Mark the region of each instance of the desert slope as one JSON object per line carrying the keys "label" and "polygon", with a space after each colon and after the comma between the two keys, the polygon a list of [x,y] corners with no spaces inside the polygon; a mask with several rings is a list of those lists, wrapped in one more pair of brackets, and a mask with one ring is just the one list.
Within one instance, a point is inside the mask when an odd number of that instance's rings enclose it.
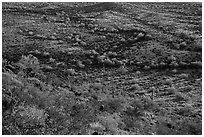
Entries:
{"label": "desert slope", "polygon": [[63,134],[104,135],[109,134],[118,135],[122,134],[131,135],[170,134],[181,135],[188,134],[192,135],[202,134],[202,10],[202,3],[113,3],[92,3],[88,2],[78,3],[2,3],[2,54],[3,60],[2,81],[2,123],[3,134],[47,134]]}

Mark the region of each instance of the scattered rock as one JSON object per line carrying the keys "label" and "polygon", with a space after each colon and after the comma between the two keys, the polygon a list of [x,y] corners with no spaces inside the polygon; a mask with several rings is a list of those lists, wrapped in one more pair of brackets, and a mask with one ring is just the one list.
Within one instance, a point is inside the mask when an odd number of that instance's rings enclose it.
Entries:
{"label": "scattered rock", "polygon": [[57,65],[55,66],[62,67],[66,67],[66,64],[63,62],[59,62],[55,64]]}
{"label": "scattered rock", "polygon": [[145,90],[135,90],[134,94],[143,95],[147,93]]}
{"label": "scattered rock", "polygon": [[106,36],[101,36],[102,39],[106,39]]}
{"label": "scattered rock", "polygon": [[[101,124],[98,122],[94,122],[96,123],[90,123],[90,127],[94,130],[101,131],[105,130],[105,127]],[[93,135],[99,135],[95,133],[97,132],[94,132]]]}
{"label": "scattered rock", "polygon": [[50,63],[54,63],[56,60],[52,58],[50,58],[49,61]]}
{"label": "scattered rock", "polygon": [[81,41],[80,43],[82,46],[86,46],[87,45],[86,42]]}
{"label": "scattered rock", "polygon": [[119,47],[116,45],[112,47],[114,48],[112,49],[117,49]]}
{"label": "scattered rock", "polygon": [[185,67],[189,65],[185,62],[182,62],[182,60],[179,64],[180,67]]}
{"label": "scattered rock", "polygon": [[144,70],[149,70],[150,68],[150,66],[146,66],[148,65],[144,66]]}
{"label": "scattered rock", "polygon": [[192,62],[189,64],[193,67],[200,68],[202,68],[202,62],[201,61],[195,61],[197,62]]}
{"label": "scattered rock", "polygon": [[165,67],[167,64],[163,62],[160,62],[159,67]]}
{"label": "scattered rock", "polygon": [[118,55],[116,54],[118,53],[109,51],[106,55],[109,57],[116,57]]}
{"label": "scattered rock", "polygon": [[134,65],[134,61],[130,61],[130,65]]}
{"label": "scattered rock", "polygon": [[54,70],[54,68],[48,65],[43,65],[42,69],[46,71],[50,71]]}
{"label": "scattered rock", "polygon": [[125,42],[126,40],[123,38],[120,39],[121,42]]}
{"label": "scattered rock", "polygon": [[134,84],[138,83],[138,79],[134,78],[135,79],[132,79],[127,83]]}
{"label": "scattered rock", "polygon": [[185,79],[189,78],[188,77],[188,74],[182,73],[184,74],[180,74],[179,77]]}
{"label": "scattered rock", "polygon": [[9,64],[2,67],[6,70],[9,71],[10,71],[14,73],[16,69],[15,67]]}
{"label": "scattered rock", "polygon": [[143,89],[137,84],[135,84],[131,86],[128,90],[134,91],[132,90],[136,91],[134,90],[138,91],[141,91]]}
{"label": "scattered rock", "polygon": [[145,36],[143,32],[142,34],[141,31],[137,36],[137,38],[141,38]]}
{"label": "scattered rock", "polygon": [[74,75],[76,73],[74,69],[66,69],[65,72],[70,75]]}
{"label": "scattered rock", "polygon": [[141,74],[141,72],[139,71],[134,72],[137,74]]}
{"label": "scattered rock", "polygon": [[38,34],[34,36],[37,38],[44,39],[48,38],[47,37],[43,35]]}
{"label": "scattered rock", "polygon": [[106,58],[103,62],[105,65],[112,66],[114,65],[114,61],[113,63],[109,58]]}
{"label": "scattered rock", "polygon": [[172,56],[168,57],[168,60],[171,61],[176,61],[176,57],[173,56],[175,55],[170,55]]}
{"label": "scattered rock", "polygon": [[57,38],[55,36],[51,36],[50,39],[56,40]]}
{"label": "scattered rock", "polygon": [[118,60],[115,58],[114,60],[112,59],[114,62],[116,66],[122,66],[123,64],[123,62]]}
{"label": "scattered rock", "polygon": [[72,46],[74,46],[78,47],[79,45],[79,43],[77,42],[72,44],[74,45]]}
{"label": "scattered rock", "polygon": [[140,66],[144,63],[141,62],[136,62],[136,65]]}
{"label": "scattered rock", "polygon": [[179,47],[183,48],[187,47],[187,46],[186,42],[181,42],[183,43],[180,43]]}
{"label": "scattered rock", "polygon": [[188,96],[180,92],[175,92],[175,101],[179,101],[177,102],[182,101],[187,101],[188,100]]}
{"label": "scattered rock", "polygon": [[99,53],[94,50],[91,50],[91,53],[94,55],[99,55]]}
{"label": "scattered rock", "polygon": [[178,72],[178,70],[177,69],[173,69],[172,72],[173,74],[174,72],[174,74]]}
{"label": "scattered rock", "polygon": [[30,31],[29,32],[28,34],[30,35],[34,35],[34,32]]}
{"label": "scattered rock", "polygon": [[158,68],[159,64],[153,61],[152,60],[150,67],[153,68]]}
{"label": "scattered rock", "polygon": [[36,50],[32,53],[40,55],[42,53],[40,51]]}
{"label": "scattered rock", "polygon": [[78,61],[77,64],[78,67],[81,68],[85,68],[85,65],[80,61]]}
{"label": "scattered rock", "polygon": [[123,59],[125,60],[122,60],[123,65],[124,64],[128,63],[129,60],[127,59]]}
{"label": "scattered rock", "polygon": [[95,26],[92,24],[88,24],[89,29],[90,28],[93,28]]}
{"label": "scattered rock", "polygon": [[45,15],[44,14],[41,18],[42,20],[47,21],[48,21],[48,17]]}
{"label": "scattered rock", "polygon": [[85,59],[87,60],[83,61],[85,64],[90,65],[92,64],[92,61],[89,59]]}
{"label": "scattered rock", "polygon": [[65,42],[63,40],[59,40],[58,43],[59,44],[63,44]]}
{"label": "scattered rock", "polygon": [[172,85],[173,83],[172,79],[170,78],[168,79],[166,79],[163,83],[163,84],[168,85]]}
{"label": "scattered rock", "polygon": [[80,26],[83,27],[85,26],[85,23],[80,23]]}
{"label": "scattered rock", "polygon": [[105,58],[107,57],[103,55],[102,56],[98,56],[97,60],[98,60],[99,63],[103,63]]}
{"label": "scattered rock", "polygon": [[179,66],[177,62],[176,61],[172,61],[169,65],[172,67],[178,67]]}
{"label": "scattered rock", "polygon": [[92,33],[94,33],[96,31],[92,29],[92,30],[89,31]]}
{"label": "scattered rock", "polygon": [[178,92],[176,88],[174,86],[170,86],[172,87],[166,88],[166,92],[169,94],[176,94]]}
{"label": "scattered rock", "polygon": [[178,44],[174,44],[173,47],[178,50],[180,49],[180,45]]}
{"label": "scattered rock", "polygon": [[2,83],[8,85],[8,86],[12,85],[19,86],[23,86],[23,83],[20,81],[14,76],[17,76],[9,73],[2,73]]}
{"label": "scattered rock", "polygon": [[50,53],[48,52],[43,52],[42,56],[43,55],[45,57],[49,57],[50,55]]}
{"label": "scattered rock", "polygon": [[145,36],[146,39],[151,40],[153,38],[152,35],[148,34]]}
{"label": "scattered rock", "polygon": [[121,73],[124,74],[128,72],[128,70],[123,66],[122,66],[117,70]]}
{"label": "scattered rock", "polygon": [[78,42],[82,42],[82,40],[78,38],[75,38],[75,41]]}

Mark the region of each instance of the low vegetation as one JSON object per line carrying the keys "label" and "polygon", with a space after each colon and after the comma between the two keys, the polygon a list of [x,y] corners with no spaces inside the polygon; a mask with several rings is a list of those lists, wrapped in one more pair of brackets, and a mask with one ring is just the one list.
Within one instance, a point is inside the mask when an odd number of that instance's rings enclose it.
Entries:
{"label": "low vegetation", "polygon": [[201,29],[202,3],[84,3],[34,3],[2,3],[2,51],[3,55],[2,64],[2,129],[3,135],[202,135],[202,129],[202,33]]}

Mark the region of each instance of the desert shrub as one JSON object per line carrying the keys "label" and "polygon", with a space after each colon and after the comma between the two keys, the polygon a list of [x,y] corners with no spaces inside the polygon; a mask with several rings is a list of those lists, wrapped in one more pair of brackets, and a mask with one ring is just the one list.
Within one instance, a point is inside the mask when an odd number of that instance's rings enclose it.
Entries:
{"label": "desert shrub", "polygon": [[169,118],[165,117],[161,117],[158,119],[158,123],[156,127],[156,134],[161,135],[201,135],[202,133],[202,122],[198,120],[194,119],[184,118],[179,119],[181,120],[173,120]]}
{"label": "desert shrub", "polygon": [[174,96],[175,95],[174,101],[180,102],[181,101],[185,101],[189,100],[189,98],[186,94],[179,92],[175,92]]}
{"label": "desert shrub", "polygon": [[154,126],[155,125],[151,125],[151,122],[147,120],[143,120],[132,116],[126,116],[126,115],[122,117],[124,124],[125,125],[124,130],[128,132],[128,134],[141,135],[149,135],[154,134],[155,131]]}
{"label": "desert shrub", "polygon": [[132,101],[130,105],[132,106],[126,110],[126,114],[130,116],[137,117],[137,118],[143,115],[144,107],[141,100],[139,99],[134,99],[136,100]]}
{"label": "desert shrub", "polygon": [[169,95],[172,94],[177,94],[178,91],[172,84],[171,87],[166,88],[166,93],[164,93],[168,95],[169,93]]}
{"label": "desert shrub", "polygon": [[22,104],[14,108],[9,118],[3,117],[3,121],[2,126],[3,130],[3,134],[9,134],[13,135],[20,134],[18,135],[27,134],[42,134],[44,133],[45,123],[47,116],[44,110],[38,108],[34,106],[26,106]]}
{"label": "desert shrub", "polygon": [[188,31],[189,30],[177,29],[175,35],[176,33],[176,36],[180,37],[182,39],[187,40],[191,42],[192,42],[196,39],[192,36],[192,32]]}
{"label": "desert shrub", "polygon": [[[23,75],[19,74],[14,74],[7,72],[3,73],[3,90],[4,88],[3,97],[4,104],[3,105],[4,109],[3,116],[4,121],[3,124],[3,129],[5,134],[47,134],[45,133],[54,134],[59,134],[55,132],[58,131],[69,126],[70,120],[70,114],[73,104],[75,104],[75,98],[74,94],[69,91],[65,89],[54,88],[52,85],[46,84],[39,79],[35,77],[30,77],[24,70],[28,68],[32,68],[32,72],[37,73],[41,73],[38,60],[35,57],[30,56],[26,57],[22,57],[22,60],[17,64],[21,67],[21,71]],[[9,115],[11,122],[9,123],[7,118]],[[13,110],[6,113],[8,109]],[[42,115],[46,114],[46,118]],[[12,132],[8,130],[15,130]]]}
{"label": "desert shrub", "polygon": [[125,102],[125,98],[113,98],[109,97],[105,99],[102,103],[104,105],[104,109],[103,110],[107,112],[112,114],[115,113],[124,112],[122,111],[126,110],[127,105],[128,105],[126,101]]}
{"label": "desert shrub", "polygon": [[97,122],[90,123],[90,127],[93,131],[102,132],[104,129],[105,131],[105,128],[101,123],[97,121]]}
{"label": "desert shrub", "polygon": [[179,134],[183,135],[181,134],[196,135],[201,135],[202,133],[202,122],[198,120],[183,120],[181,123],[180,128],[181,132],[179,132]]}
{"label": "desert shrub", "polygon": [[111,134],[115,135],[120,134],[125,134],[124,131],[121,130],[122,127],[123,129],[124,123],[122,121],[121,117],[119,116],[115,113],[112,115],[108,113],[105,113],[105,114],[97,116],[97,118],[99,121],[105,128],[107,132],[106,134]]}
{"label": "desert shrub", "polygon": [[32,55],[30,54],[27,56],[22,56],[18,63],[17,64],[20,68],[20,70],[19,74],[22,74],[24,76],[29,76],[33,77],[37,75],[42,75],[43,73],[40,69],[41,67],[38,59]]}
{"label": "desert shrub", "polygon": [[3,88],[9,88],[10,86],[14,86],[19,87],[23,86],[23,84],[21,80],[19,80],[19,78],[14,74],[9,73],[5,72],[6,73],[2,73],[2,80]]}
{"label": "desert shrub", "polygon": [[190,116],[188,115],[192,114],[192,110],[193,110],[191,105],[190,104],[186,104],[184,107],[178,108],[177,109],[177,114],[185,116]]}
{"label": "desert shrub", "polygon": [[156,127],[156,134],[161,135],[173,135],[177,134],[177,133],[175,129],[175,125],[176,123],[172,121],[168,118],[166,118],[162,117],[158,119],[158,123]]}
{"label": "desert shrub", "polygon": [[26,128],[30,127],[31,128],[39,126],[42,127],[40,126],[45,126],[45,120],[47,116],[47,115],[44,110],[36,108],[35,106],[17,106],[19,107],[15,108],[15,112],[16,124],[21,127]]}
{"label": "desert shrub", "polygon": [[152,98],[149,97],[151,96],[144,96],[144,98],[143,96],[141,100],[144,106],[144,109],[148,111],[152,111],[158,108],[157,107],[156,102],[155,104],[153,100],[152,99]]}

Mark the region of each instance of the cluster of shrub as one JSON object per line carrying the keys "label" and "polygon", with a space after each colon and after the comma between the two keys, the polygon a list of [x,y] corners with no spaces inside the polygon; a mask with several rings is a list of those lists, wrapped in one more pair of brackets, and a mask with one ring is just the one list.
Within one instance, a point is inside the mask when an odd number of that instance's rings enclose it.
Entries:
{"label": "cluster of shrub", "polygon": [[[39,134],[37,135],[75,134],[92,135],[105,134],[200,134],[201,131],[197,128],[199,126],[193,122],[193,124],[188,123],[190,126],[184,125],[188,128],[183,129],[182,122],[179,126],[173,122],[161,119],[152,119],[157,117],[153,114],[161,109],[147,96],[140,96],[132,98],[120,95],[114,96],[112,91],[107,90],[102,83],[92,83],[82,90],[77,90],[77,87],[65,88],[61,87],[55,83],[54,79],[57,79],[57,76],[49,79],[41,69],[41,65],[36,57],[29,55],[27,56],[22,56],[21,60],[14,64],[9,63],[5,60],[3,61],[2,84],[2,130],[4,135],[32,135]],[[187,130],[190,128],[191,126],[191,130]]]}

